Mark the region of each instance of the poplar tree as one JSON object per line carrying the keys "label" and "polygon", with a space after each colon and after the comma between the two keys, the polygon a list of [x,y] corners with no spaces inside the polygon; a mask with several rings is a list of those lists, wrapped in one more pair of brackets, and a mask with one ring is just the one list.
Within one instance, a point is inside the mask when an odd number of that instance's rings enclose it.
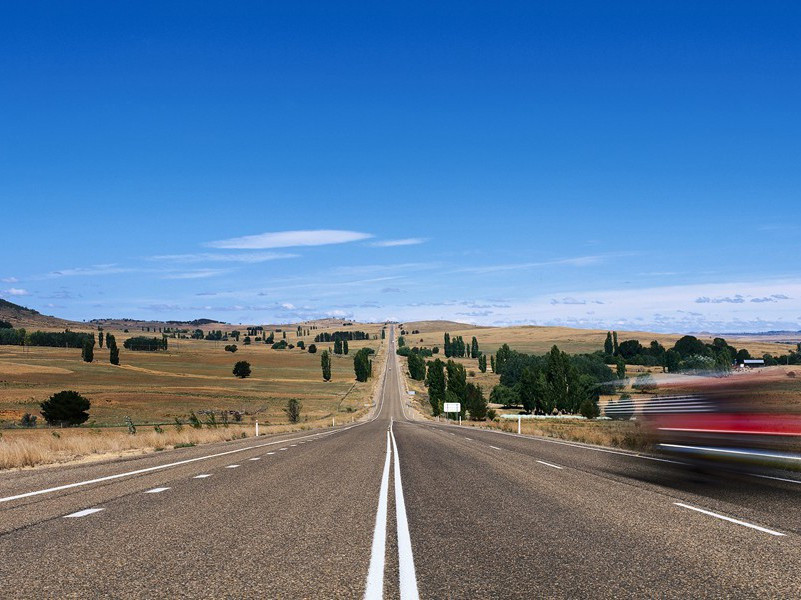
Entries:
{"label": "poplar tree", "polygon": [[605,354],[610,355],[614,353],[614,347],[611,332],[607,332],[606,339],[604,343],[604,350]]}
{"label": "poplar tree", "polygon": [[426,385],[428,389],[429,400],[432,410],[434,416],[441,414],[446,391],[445,372],[445,363],[438,358],[433,361],[429,361],[428,364],[426,379]]}
{"label": "poplar tree", "polygon": [[[326,350],[321,353],[321,365],[323,380],[326,381],[331,381],[331,360],[329,352]],[[313,345],[309,347],[311,348]]]}
{"label": "poplar tree", "polygon": [[479,356],[479,348],[477,339],[474,335],[472,338],[471,347],[471,357],[474,358],[478,358]]}

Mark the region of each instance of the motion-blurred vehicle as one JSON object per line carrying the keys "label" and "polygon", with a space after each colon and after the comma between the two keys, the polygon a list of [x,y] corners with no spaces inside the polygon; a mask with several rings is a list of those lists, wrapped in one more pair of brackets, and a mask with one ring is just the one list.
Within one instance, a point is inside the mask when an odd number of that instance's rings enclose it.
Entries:
{"label": "motion-blurred vehicle", "polygon": [[696,378],[689,387],[685,381],[679,384],[682,388],[693,388],[693,393],[660,395],[638,404],[639,416],[649,431],[655,448],[659,451],[694,465],[733,468],[752,467],[766,467],[801,470],[801,414],[791,411],[785,406],[775,406],[766,401],[760,391],[762,381],[758,378],[737,375],[725,378]]}

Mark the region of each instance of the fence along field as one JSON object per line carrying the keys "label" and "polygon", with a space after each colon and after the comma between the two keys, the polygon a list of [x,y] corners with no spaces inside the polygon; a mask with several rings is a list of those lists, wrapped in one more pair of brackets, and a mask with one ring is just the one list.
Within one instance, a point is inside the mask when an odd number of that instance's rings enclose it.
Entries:
{"label": "fence along field", "polygon": [[[123,451],[141,446],[150,448],[228,439],[245,433],[252,434],[254,421],[259,420],[263,432],[289,427],[285,407],[291,397],[302,402],[300,427],[330,425],[332,417],[341,422],[361,415],[370,399],[375,377],[361,384],[355,380],[352,357],[363,346],[379,350],[381,325],[354,324],[348,327],[334,326],[309,331],[309,335],[299,336],[294,325],[284,327],[291,349],[274,350],[262,342],[238,343],[236,353],[224,351],[225,345],[236,342],[169,338],[167,351],[130,351],[122,348],[125,339],[143,334],[138,330],[104,330],[115,335],[120,351],[120,366],[110,365],[108,348],[95,346],[93,363],[82,362],[80,348],[0,346],[0,468],[68,459],[94,452]],[[18,426],[25,412],[39,416],[39,404],[55,392],[68,389],[77,391],[91,400],[90,419],[82,428],[57,430],[55,438],[40,415],[35,430]],[[334,343],[317,342],[317,354],[306,351],[318,333],[345,329],[365,331],[379,339],[349,341],[349,355],[332,355],[332,381],[323,383],[319,354]],[[223,413],[229,413],[230,428],[194,430],[188,424],[188,416],[192,411],[204,422],[208,411],[215,411],[218,424]],[[252,375],[244,380],[233,376],[232,367],[240,359],[251,363]],[[30,446],[22,456],[9,456],[11,443],[20,444]],[[137,428],[136,436],[129,436],[124,417],[129,417]],[[306,349],[297,348],[297,341],[303,340]],[[37,447],[47,450],[39,457]],[[156,433],[155,426],[159,425],[164,433]],[[176,428],[176,418],[185,425]],[[237,412],[242,422],[235,422]]]}

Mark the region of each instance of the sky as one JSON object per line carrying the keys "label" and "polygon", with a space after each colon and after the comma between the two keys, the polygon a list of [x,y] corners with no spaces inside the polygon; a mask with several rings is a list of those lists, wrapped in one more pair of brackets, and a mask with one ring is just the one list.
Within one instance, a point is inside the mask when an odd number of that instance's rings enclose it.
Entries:
{"label": "sky", "polygon": [[0,4],[0,297],[63,318],[219,319],[226,322],[276,323],[330,316],[366,320],[449,319],[487,325],[527,324],[647,330],[663,332],[801,330],[801,116],[801,5],[795,2],[320,2],[30,2]]}

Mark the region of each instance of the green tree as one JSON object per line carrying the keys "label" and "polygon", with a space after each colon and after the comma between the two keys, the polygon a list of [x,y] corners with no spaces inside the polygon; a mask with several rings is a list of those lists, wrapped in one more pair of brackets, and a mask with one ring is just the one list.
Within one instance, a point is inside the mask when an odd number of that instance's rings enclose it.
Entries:
{"label": "green tree", "polygon": [[606,339],[604,343],[604,352],[608,355],[612,355],[614,351],[614,346],[611,332],[607,332]]}
{"label": "green tree", "polygon": [[461,412],[463,417],[466,409],[466,371],[463,365],[452,360],[449,360],[446,365],[447,377],[447,391],[452,393],[457,399],[456,401],[462,404]]}
{"label": "green tree", "polygon": [[104,342],[104,333],[102,329],[101,328],[98,334],[98,344],[101,349],[103,348]]}
{"label": "green tree", "polygon": [[446,332],[444,335],[444,353],[446,358],[450,358],[452,355],[451,342],[449,333]]}
{"label": "green tree", "polygon": [[626,375],[626,366],[625,362],[621,357],[617,357],[616,364],[616,375],[619,381],[625,379]]}
{"label": "green tree", "polygon": [[583,400],[580,406],[579,411],[581,415],[588,419],[593,419],[597,418],[600,414],[600,410],[597,402],[592,399],[588,397]]}
{"label": "green tree", "polygon": [[680,368],[680,364],[681,358],[680,354],[674,349],[669,349],[665,354],[665,367],[668,373],[674,373],[679,372]]}
{"label": "green tree", "polygon": [[427,373],[425,382],[428,389],[429,401],[432,409],[432,413],[435,417],[441,413],[443,404],[445,399],[446,386],[445,375],[445,364],[441,359],[436,359],[427,363]]}
{"label": "green tree", "polygon": [[618,350],[618,336],[617,331],[612,331],[613,337],[613,354],[617,356]]}
{"label": "green tree", "polygon": [[87,339],[84,343],[82,349],[82,359],[86,362],[93,363],[93,352],[95,343],[93,339]]}
{"label": "green tree", "polygon": [[471,342],[470,354],[472,358],[478,358],[479,356],[479,347],[477,339],[474,335]]}
{"label": "green tree", "polygon": [[407,358],[409,373],[413,380],[421,381],[425,380],[426,370],[425,360],[417,353],[414,352],[409,354]]}
{"label": "green tree", "polygon": [[248,378],[251,374],[251,366],[249,362],[243,360],[236,362],[233,368],[233,373],[236,377],[241,378]]}
{"label": "green tree", "polygon": [[316,344],[313,344],[313,343],[309,345],[308,350],[309,353],[313,354],[317,352],[317,348]]}
{"label": "green tree", "polygon": [[503,374],[505,366],[511,355],[511,350],[508,344],[503,344],[496,353],[494,366],[493,371],[499,374]]}
{"label": "green tree", "polygon": [[703,355],[707,354],[707,347],[703,342],[694,336],[686,335],[679,339],[675,344],[673,348],[683,358],[693,355]]}
{"label": "green tree", "polygon": [[538,378],[536,373],[530,366],[523,369],[518,385],[518,394],[524,410],[528,413],[542,410],[542,403],[538,401]]}
{"label": "green tree", "polygon": [[466,387],[466,406],[471,419],[477,421],[484,421],[487,415],[488,404],[480,387],[469,382]]}
{"label": "green tree", "polygon": [[354,356],[354,370],[357,381],[364,382],[368,379],[371,373],[371,362],[369,358],[369,353],[367,348],[361,348]]}
{"label": "green tree", "polygon": [[292,398],[287,401],[287,405],[284,410],[287,414],[288,419],[290,423],[296,423],[300,422],[301,416],[301,412],[302,404],[298,399]]}
{"label": "green tree", "polygon": [[497,373],[496,363],[496,359],[494,355],[493,354],[490,358],[490,366],[493,373]]}
{"label": "green tree", "polygon": [[349,351],[348,340],[343,340],[342,347],[342,352],[344,355],[348,355]]}
{"label": "green tree", "polygon": [[478,365],[480,372],[485,373],[487,372],[487,360],[486,355],[482,354],[478,356]]}
{"label": "green tree", "polygon": [[500,405],[507,408],[520,405],[520,399],[515,389],[499,384],[494,386],[490,395],[490,402]]}
{"label": "green tree", "polygon": [[52,395],[48,400],[40,403],[41,413],[47,423],[51,425],[70,426],[78,425],[88,420],[89,416],[88,412],[91,405],[89,400],[75,391],[65,390]]}
{"label": "green tree", "polygon": [[333,350],[334,354],[342,354],[342,341],[338,338],[334,340],[334,345]]}
{"label": "green tree", "polygon": [[561,351],[554,344],[546,359],[545,375],[546,383],[546,394],[549,399],[549,403],[561,411],[574,412],[573,406],[575,397],[576,373],[567,354]]}
{"label": "green tree", "polygon": [[[321,364],[322,374],[323,380],[327,382],[331,380],[331,358],[329,352],[325,349],[321,354]],[[310,353],[313,346],[316,352],[316,348],[313,343],[309,349]]]}

